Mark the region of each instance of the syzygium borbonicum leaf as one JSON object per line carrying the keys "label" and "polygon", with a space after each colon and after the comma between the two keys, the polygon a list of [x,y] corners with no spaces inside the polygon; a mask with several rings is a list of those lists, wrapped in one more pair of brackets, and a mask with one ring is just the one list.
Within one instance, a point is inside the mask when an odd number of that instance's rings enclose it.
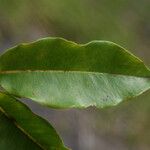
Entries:
{"label": "syzygium borbonicum leaf", "polygon": [[40,103],[51,107],[68,108],[76,107],[83,108],[90,106],[102,107],[115,105],[126,99],[134,97],[142,93],[150,88],[150,71],[144,64],[144,63],[128,51],[114,43],[106,41],[95,41],[85,44],[78,44],[59,38],[45,38],[34,42],[25,44],[21,44],[8,50],[0,56],[0,85],[8,92],[17,96],[29,98]]}
{"label": "syzygium borbonicum leaf", "polygon": [[0,150],[67,150],[55,130],[48,122],[32,113],[30,109],[25,105],[16,99],[5,94],[0,92]]}

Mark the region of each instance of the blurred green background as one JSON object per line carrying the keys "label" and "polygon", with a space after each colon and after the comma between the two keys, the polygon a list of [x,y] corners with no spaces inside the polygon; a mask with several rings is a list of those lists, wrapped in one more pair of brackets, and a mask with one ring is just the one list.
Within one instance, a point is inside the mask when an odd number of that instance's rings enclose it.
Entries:
{"label": "blurred green background", "polygon": [[[2,51],[7,48],[15,45],[21,42],[26,42],[35,40],[42,37],[53,36],[62,37],[80,43],[85,43],[91,40],[109,40],[121,45],[145,61],[145,63],[150,66],[150,0],[80,0],[4,0],[0,0],[0,50]],[[52,110],[40,106],[32,102],[32,103],[27,100],[24,100],[32,109],[36,113],[41,115],[52,123],[56,128],[64,140],[65,144],[75,150],[150,150],[150,92],[148,91],[134,100],[135,101],[128,101],[119,105],[115,108],[109,108],[101,110],[93,108],[89,108],[85,110],[79,110],[75,109],[67,110]]]}

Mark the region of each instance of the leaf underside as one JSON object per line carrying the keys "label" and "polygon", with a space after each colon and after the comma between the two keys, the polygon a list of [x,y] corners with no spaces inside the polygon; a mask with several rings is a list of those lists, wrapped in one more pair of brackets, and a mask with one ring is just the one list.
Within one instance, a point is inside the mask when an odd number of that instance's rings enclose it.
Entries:
{"label": "leaf underside", "polygon": [[74,107],[83,108],[90,106],[95,106],[99,108],[103,107],[116,105],[124,100],[137,96],[150,88],[150,72],[143,62],[123,48],[111,42],[103,41],[95,41],[85,44],[78,44],[59,38],[45,38],[34,42],[20,45],[12,48],[0,56],[0,85],[8,92],[17,96],[28,98],[40,103],[51,107],[66,108],[70,108]]}
{"label": "leaf underside", "polygon": [[30,150],[28,149],[35,150],[68,150],[64,146],[61,140],[55,130],[48,122],[32,113],[27,107],[19,101],[7,95],[0,92],[0,150],[9,150],[7,149],[16,150]]}

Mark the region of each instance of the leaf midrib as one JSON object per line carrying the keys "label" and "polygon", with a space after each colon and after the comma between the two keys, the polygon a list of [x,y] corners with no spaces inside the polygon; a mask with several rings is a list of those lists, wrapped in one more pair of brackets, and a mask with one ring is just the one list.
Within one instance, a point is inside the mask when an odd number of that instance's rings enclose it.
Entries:
{"label": "leaf midrib", "polygon": [[94,72],[90,71],[75,71],[61,70],[5,70],[7,71],[3,70],[5,71],[0,71],[0,74],[10,74],[25,73],[29,73],[38,72],[36,73],[40,72],[44,72],[55,73],[68,73],[83,74],[106,74],[120,76],[136,77],[147,78],[148,78],[149,80],[150,76],[141,76],[126,74],[122,74],[116,73],[118,74],[114,73],[102,72],[98,72],[92,71]]}

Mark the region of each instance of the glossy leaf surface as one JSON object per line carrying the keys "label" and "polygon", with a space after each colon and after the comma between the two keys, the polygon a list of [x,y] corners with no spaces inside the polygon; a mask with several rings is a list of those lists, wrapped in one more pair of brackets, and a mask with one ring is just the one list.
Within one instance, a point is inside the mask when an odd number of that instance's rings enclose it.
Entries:
{"label": "glossy leaf surface", "polygon": [[150,72],[143,62],[133,55],[121,47],[111,42],[103,41],[95,41],[85,44],[78,44],[59,38],[45,38],[32,43],[19,45],[10,49],[0,57],[0,84],[8,92],[17,96],[29,98],[40,103],[51,107],[68,108],[77,107],[82,108],[90,106],[102,107],[115,105],[126,99],[131,98],[140,94],[150,88]]}
{"label": "glossy leaf surface", "polygon": [[55,130],[48,122],[32,113],[27,106],[23,104],[17,100],[5,94],[1,93],[0,94],[0,150],[10,150],[8,149],[15,150],[67,150],[64,146],[61,140]]}

